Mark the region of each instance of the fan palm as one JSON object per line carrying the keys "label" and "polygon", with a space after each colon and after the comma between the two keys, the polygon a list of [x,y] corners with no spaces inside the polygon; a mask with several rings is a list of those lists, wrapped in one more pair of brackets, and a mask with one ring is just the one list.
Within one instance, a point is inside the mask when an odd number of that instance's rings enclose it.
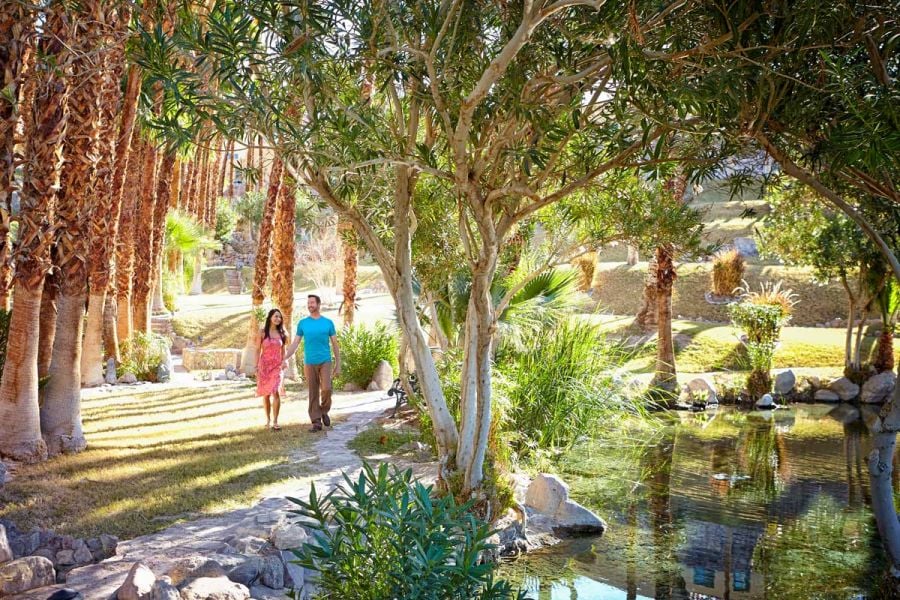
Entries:
{"label": "fan palm", "polygon": [[170,211],[166,216],[166,221],[164,243],[168,259],[169,269],[183,286],[184,282],[185,256],[193,256],[204,250],[216,250],[221,248],[221,244],[215,240],[213,234],[190,216],[179,211]]}

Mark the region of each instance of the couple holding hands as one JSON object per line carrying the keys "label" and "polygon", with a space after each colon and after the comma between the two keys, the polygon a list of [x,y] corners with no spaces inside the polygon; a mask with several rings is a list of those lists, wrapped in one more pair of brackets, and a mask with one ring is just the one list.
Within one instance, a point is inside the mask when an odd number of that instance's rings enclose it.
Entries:
{"label": "couple holding hands", "polygon": [[310,315],[298,322],[294,339],[288,344],[288,335],[285,331],[283,315],[278,308],[269,311],[261,336],[257,366],[257,396],[262,396],[267,419],[266,426],[276,431],[281,430],[278,423],[284,374],[287,364],[297,350],[302,337],[304,341],[304,374],[309,390],[309,417],[312,424],[311,432],[317,432],[332,424],[329,413],[331,407],[332,377],[340,375],[340,353],[334,322],[321,314],[321,298],[316,295],[308,295],[307,307]]}

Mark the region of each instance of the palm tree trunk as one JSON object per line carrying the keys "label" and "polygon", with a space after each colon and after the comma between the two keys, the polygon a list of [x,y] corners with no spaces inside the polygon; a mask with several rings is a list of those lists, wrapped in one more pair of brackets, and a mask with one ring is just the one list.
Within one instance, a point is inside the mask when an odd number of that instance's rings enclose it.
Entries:
{"label": "palm tree trunk", "polygon": [[149,302],[152,283],[152,249],[154,225],[154,212],[156,201],[156,172],[157,154],[156,149],[149,145],[145,150],[139,217],[135,223],[134,248],[134,270],[132,276],[132,316],[134,332],[148,332],[150,325]]}
{"label": "palm tree trunk", "polygon": [[[35,15],[23,2],[4,2],[0,8],[0,89],[11,95],[12,101],[0,101],[0,309],[9,311],[12,280],[12,265],[10,259],[12,248],[9,237],[11,198],[14,189],[16,128],[19,118],[15,107],[22,96],[26,56],[29,45],[28,41],[34,29]],[[23,103],[22,107],[31,106]]]}
{"label": "palm tree trunk", "polygon": [[214,154],[210,169],[210,181],[207,190],[207,224],[211,229],[215,228],[216,221],[217,201],[222,192],[222,187],[224,184],[222,173],[222,144],[220,141]]}
{"label": "palm tree trunk", "polygon": [[255,147],[253,141],[254,136],[251,134],[248,139],[245,169],[245,173],[243,177],[245,192],[253,190],[250,181],[253,177],[255,173],[255,157],[254,153]]}
{"label": "palm tree trunk", "polygon": [[195,195],[196,217],[197,221],[203,224],[208,224],[207,203],[207,193],[209,186],[209,155],[210,151],[205,149],[200,152],[200,159],[199,176]]}
{"label": "palm tree trunk", "polygon": [[203,250],[196,252],[195,258],[193,278],[190,292],[190,295],[200,295],[203,293],[202,288],[202,270]]}
{"label": "palm tree trunk", "polygon": [[[283,164],[277,159],[273,164],[270,176],[270,183],[264,208],[255,261],[254,277],[251,295],[252,308],[262,307],[265,297],[265,289],[269,274],[270,259],[272,254],[274,224],[277,212]],[[262,325],[256,318],[255,311],[251,310],[247,339],[242,358],[242,364],[244,372],[249,375],[255,374],[257,360],[259,331]]]}
{"label": "palm tree trunk", "polygon": [[[285,328],[289,332],[293,332],[292,323],[292,314],[294,297],[293,288],[293,280],[295,261],[295,181],[285,171],[282,176],[282,184],[279,195],[274,224],[274,238],[272,254],[272,296],[274,305],[280,309],[283,315]],[[288,377],[297,380],[296,361],[290,360],[288,367]]]}
{"label": "palm tree trunk", "polygon": [[669,392],[674,392],[677,386],[677,379],[674,348],[672,333],[672,292],[676,276],[670,244],[656,248],[657,270],[657,286],[656,291],[658,324],[657,357],[656,367],[652,385]]}
{"label": "palm tree trunk", "polygon": [[227,190],[226,195],[228,199],[233,199],[234,195],[234,156],[235,141],[231,140],[229,143],[228,151],[226,155],[226,162],[228,169],[226,180],[227,184]]}
{"label": "palm tree trunk", "polygon": [[211,200],[215,203],[219,197],[223,196],[227,171],[227,166],[229,161],[228,154],[228,148],[231,143],[230,141],[222,140],[218,148],[217,160],[215,164],[217,181],[216,187],[213,191]]}
{"label": "palm tree trunk", "polygon": [[658,320],[657,282],[657,272],[658,266],[656,253],[649,260],[647,275],[645,279],[641,306],[635,320],[635,324],[643,331],[651,331],[657,326]]}
{"label": "palm tree trunk", "polygon": [[182,161],[176,157],[172,172],[169,208],[174,209],[178,209],[179,205],[179,199],[181,187],[182,171]]}
{"label": "palm tree trunk", "polygon": [[58,272],[54,269],[49,272],[45,278],[41,298],[38,350],[38,377],[42,379],[49,375],[52,357],[52,353],[58,318],[58,308],[57,301],[59,290],[59,279]]}
{"label": "palm tree trunk", "polygon": [[341,238],[344,266],[342,288],[343,297],[342,308],[344,325],[352,325],[355,317],[358,276],[358,244],[351,223],[339,217],[338,222],[338,232]]}
{"label": "palm tree trunk", "polygon": [[69,89],[66,82],[72,54],[68,44],[72,27],[65,15],[63,6],[53,3],[47,9],[40,46],[40,57],[57,68],[35,69],[35,101],[28,114],[28,130],[42,133],[27,138],[20,208],[19,243],[15,251],[15,306],[11,317],[5,365],[0,383],[0,456],[22,461],[37,461],[46,458],[47,450],[40,431],[37,365],[38,338],[36,327],[40,317],[40,301],[43,282],[50,265],[50,249],[53,239],[52,225],[55,208],[55,190],[62,164],[62,143],[67,129]]}
{"label": "palm tree trunk", "polygon": [[194,178],[195,162],[194,160],[189,160],[184,173],[184,181],[179,201],[178,209],[190,214],[190,207],[191,187]]}
{"label": "palm tree trunk", "polygon": [[162,252],[156,259],[154,270],[153,297],[151,310],[153,315],[167,314],[168,310],[165,304],[163,296],[163,261]]}
{"label": "palm tree trunk", "polygon": [[122,205],[119,222],[119,234],[116,241],[116,272],[117,336],[120,341],[130,340],[133,330],[133,316],[131,303],[133,288],[132,282],[134,267],[135,241],[135,223],[139,210],[139,190],[143,189],[144,155],[148,145],[140,139],[139,132],[135,127],[132,137],[133,152],[128,162],[127,191],[122,197]]}
{"label": "palm tree trunk", "polygon": [[154,275],[152,284],[154,290],[153,307],[155,312],[166,312],[162,297],[162,262],[163,240],[165,233],[166,214],[170,205],[171,184],[173,179],[176,156],[174,152],[168,152],[165,156],[160,167],[158,177],[157,197],[153,215],[153,228],[151,252],[151,263]]}

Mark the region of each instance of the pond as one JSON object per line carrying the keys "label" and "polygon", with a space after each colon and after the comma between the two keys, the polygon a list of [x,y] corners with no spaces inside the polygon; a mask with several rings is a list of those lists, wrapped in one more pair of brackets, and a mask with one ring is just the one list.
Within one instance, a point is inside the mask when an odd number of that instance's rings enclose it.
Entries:
{"label": "pond", "polygon": [[603,537],[572,540],[505,565],[502,574],[527,589],[534,600],[699,599],[743,599],[876,598],[876,584],[884,570],[883,554],[871,510],[865,461],[870,442],[853,406],[801,405],[769,413],[740,411],[722,406],[715,413],[681,414],[673,425],[662,428],[624,430],[584,444],[564,457],[555,468],[571,486],[572,497],[606,518],[610,527]]}

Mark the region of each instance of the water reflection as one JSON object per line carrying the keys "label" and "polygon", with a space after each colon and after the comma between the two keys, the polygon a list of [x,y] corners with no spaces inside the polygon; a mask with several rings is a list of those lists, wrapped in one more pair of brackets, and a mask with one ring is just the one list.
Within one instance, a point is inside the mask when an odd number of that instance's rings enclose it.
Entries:
{"label": "water reflection", "polygon": [[572,484],[573,496],[609,519],[611,528],[603,538],[573,541],[505,567],[505,574],[524,583],[535,600],[613,599],[786,599],[871,597],[883,565],[877,531],[868,508],[869,494],[864,459],[869,450],[868,438],[856,408],[811,405],[767,414],[722,409],[715,415],[681,415],[681,420],[661,433],[615,432],[572,453],[557,467]]}

